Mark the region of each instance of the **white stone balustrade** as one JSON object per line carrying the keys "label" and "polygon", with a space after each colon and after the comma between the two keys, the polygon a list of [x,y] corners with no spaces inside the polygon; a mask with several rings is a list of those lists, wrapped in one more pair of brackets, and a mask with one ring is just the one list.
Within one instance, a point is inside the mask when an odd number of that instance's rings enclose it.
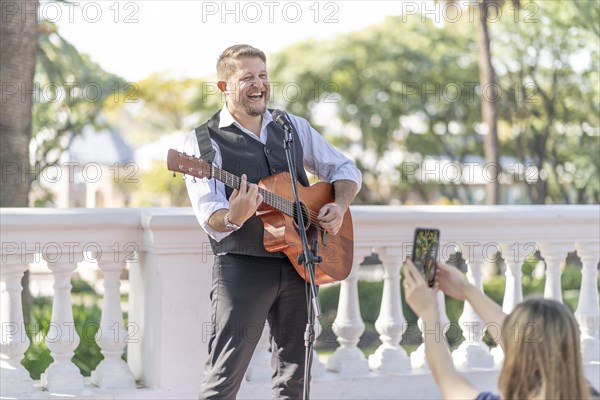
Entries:
{"label": "white stone balustrade", "polygon": [[[212,272],[212,256],[206,235],[201,231],[191,209],[2,209],[1,267],[2,299],[0,358],[2,397],[48,399],[84,386],[84,391],[69,395],[87,399],[173,398],[196,399],[201,383],[210,330],[210,303],[208,299]],[[411,367],[395,358],[403,332],[404,319],[399,302],[401,291],[398,282],[401,261],[408,256],[415,227],[438,227],[442,234],[441,258],[446,259],[458,249],[469,264],[469,279],[481,288],[481,273],[485,258],[500,248],[506,264],[506,289],[502,307],[508,312],[522,300],[521,267],[526,256],[534,250],[528,244],[536,245],[546,264],[545,296],[561,300],[561,262],[575,249],[583,264],[581,289],[575,314],[579,323],[587,377],[594,386],[600,387],[600,313],[598,301],[598,262],[600,258],[599,215],[597,206],[410,206],[352,206],[355,235],[355,261],[352,275],[341,284],[340,304],[336,321],[340,346],[329,359],[328,370],[313,376],[311,394],[314,399],[354,398],[422,399],[440,398],[429,370]],[[99,249],[98,266],[102,272],[104,294],[98,342],[105,358],[90,377],[82,380],[75,374],[53,378],[53,367],[48,368],[43,382],[33,382],[20,363],[29,344],[23,324],[20,280],[34,254],[50,256],[56,246],[74,257],[68,258],[51,258],[49,265],[56,283],[53,299],[53,323],[65,325],[62,334],[69,341],[50,348],[55,359],[70,369],[77,340],[67,329],[72,322],[70,280],[80,256]],[[363,351],[356,345],[365,328],[358,304],[357,278],[358,264],[375,248],[384,264],[384,291],[377,329],[383,343],[381,349],[371,356],[371,370]],[[470,361],[459,363],[468,377],[479,389],[494,389],[499,367]],[[139,255],[129,266],[128,332],[125,339],[119,277],[131,252]],[[239,395],[240,399],[271,397],[269,379],[244,382]],[[490,357],[489,350],[481,341],[482,331],[466,331],[468,345],[482,346],[484,358]],[[468,309],[461,317],[462,321],[474,322]],[[440,300],[441,319],[445,319],[444,304]],[[119,362],[126,349],[128,362]],[[58,334],[50,332],[46,339],[52,340]],[[39,391],[44,382],[50,391]],[[262,355],[266,355],[266,348],[258,348]],[[139,383],[133,388],[133,378]]]}
{"label": "white stone balustrade", "polygon": [[120,276],[125,266],[127,258],[131,257],[132,262],[136,260],[135,255],[120,251],[116,251],[113,257],[99,260],[98,264],[103,274],[103,280],[104,291],[100,327],[96,340],[104,357],[92,374],[92,381],[97,387],[108,389],[130,389],[135,387],[135,381],[134,376],[125,361],[121,358],[125,351],[129,336],[127,328],[124,321],[120,298]]}
{"label": "white stone balustrade", "polygon": [[501,253],[503,257],[506,268],[505,274],[506,280],[506,288],[502,306],[503,311],[508,314],[513,310],[515,306],[523,300],[522,281],[522,267],[524,260],[535,252],[536,248],[534,242],[524,243],[518,243],[501,243]]}
{"label": "white stone balustrade", "polygon": [[375,327],[380,336],[381,344],[373,354],[369,356],[369,365],[371,369],[384,373],[404,372],[410,370],[410,360],[404,348],[399,345],[407,327],[402,308],[400,282],[400,270],[404,260],[401,248],[396,254],[392,253],[392,249],[374,248],[383,264],[384,272],[384,283],[379,316],[375,323]]}
{"label": "white stone balustrade", "polygon": [[561,286],[561,267],[566,258],[568,252],[575,250],[575,243],[571,242],[562,242],[556,243],[546,242],[542,242],[540,246],[541,255],[544,259],[546,267],[545,277],[546,277],[544,292],[544,297],[563,302]]}
{"label": "white stone balustrade", "polygon": [[[313,346],[313,353],[311,369],[311,377],[321,377],[325,375],[326,371],[326,367],[324,363],[320,359],[317,352]],[[315,319],[314,327],[315,333],[315,343],[320,336],[322,332],[322,326],[318,319]]]}
{"label": "white stone balustrade", "polygon": [[[462,329],[465,341],[452,353],[455,365],[462,367],[475,368],[489,368],[493,366],[494,362],[493,358],[487,345],[483,342],[484,324],[482,320],[475,311],[472,304],[465,302],[463,311],[459,319],[459,324]],[[482,268],[486,258],[485,253],[476,250],[467,257],[466,262],[468,266],[467,278],[469,282],[476,286],[479,290],[483,290]]]}
{"label": "white stone balustrade", "polygon": [[332,329],[340,345],[328,360],[327,369],[345,375],[364,375],[368,373],[368,362],[364,354],[357,346],[365,328],[364,323],[360,314],[360,309],[358,295],[358,271],[361,262],[366,256],[370,254],[370,248],[356,247],[354,254],[354,261],[351,273],[340,285],[340,296],[338,306],[338,312],[333,324]]}
{"label": "white stone balustrade", "polygon": [[27,264],[22,260],[20,255],[12,254],[5,257],[3,253],[1,271],[1,307],[0,320],[2,331],[0,346],[0,365],[2,376],[0,380],[0,392],[13,394],[30,393],[33,389],[33,382],[27,370],[20,363],[30,343],[25,331],[21,294],[22,289],[21,282],[24,272],[27,268]]}
{"label": "white stone balustrade", "polygon": [[593,362],[600,363],[600,305],[597,287],[598,283],[598,261],[600,257],[600,247],[597,242],[578,242],[576,245],[577,252],[582,262],[582,280],[579,300],[575,315],[581,329],[582,351],[585,361],[589,363]]}
{"label": "white stone balustrade", "polygon": [[59,248],[56,253],[44,254],[44,258],[53,274],[55,281],[53,287],[54,293],[50,326],[45,339],[46,344],[54,361],[41,376],[41,385],[50,392],[69,393],[78,393],[82,391],[84,386],[84,381],[79,369],[72,361],[74,353],[80,342],[73,318],[71,295],[71,277],[76,267],[76,263],[83,260],[83,254],[66,254]]}

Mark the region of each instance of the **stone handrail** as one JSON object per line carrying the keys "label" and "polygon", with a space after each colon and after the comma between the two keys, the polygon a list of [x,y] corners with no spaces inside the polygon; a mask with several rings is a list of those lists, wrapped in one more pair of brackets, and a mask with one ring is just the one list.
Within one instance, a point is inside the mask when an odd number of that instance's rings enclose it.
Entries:
{"label": "stone handrail", "polygon": [[[70,393],[86,398],[101,398],[108,390],[117,398],[197,397],[206,353],[210,316],[208,297],[211,277],[212,256],[207,238],[189,208],[149,209],[2,209],[0,215],[2,228],[1,265],[2,289],[1,392],[20,398],[40,398],[43,394]],[[468,265],[468,279],[481,288],[484,266],[500,250],[506,263],[506,286],[503,308],[507,313],[522,299],[521,266],[527,254],[538,251],[546,262],[544,296],[562,301],[561,265],[568,253],[576,250],[583,264],[579,303],[575,313],[581,328],[586,370],[592,382],[598,386],[600,312],[598,298],[598,262],[600,258],[600,207],[587,206],[352,206],[355,234],[355,263],[352,273],[341,285],[338,313],[335,322],[337,339],[340,344],[325,366],[317,361],[313,367],[313,398],[351,397],[424,398],[439,396],[425,363],[423,345],[409,356],[400,345],[406,324],[400,305],[400,273],[403,260],[410,254],[415,227],[438,227],[441,231],[441,257],[446,258],[459,250]],[[20,363],[29,344],[24,328],[20,294],[22,274],[37,257],[46,260],[54,278],[52,324],[46,340],[54,360],[39,382],[34,382]],[[104,359],[88,379],[83,378],[71,359],[80,340],[73,328],[70,279],[79,261],[86,258],[95,259],[105,279],[100,330],[111,334],[97,337]],[[357,344],[365,328],[358,306],[357,283],[360,262],[373,251],[378,253],[384,269],[384,285],[381,310],[375,326],[383,344],[368,359]],[[491,351],[482,341],[483,329],[481,322],[467,302],[459,321],[466,339],[453,354],[455,363],[466,371],[484,389],[493,383],[503,356],[498,350]],[[240,398],[269,397],[268,369],[265,365],[267,346],[260,346],[240,393]],[[120,274],[126,266],[129,270],[128,325],[124,324],[119,292]],[[442,321],[447,320],[442,301],[440,310]],[[410,390],[397,390],[404,382]],[[127,350],[127,364],[120,359]]]}

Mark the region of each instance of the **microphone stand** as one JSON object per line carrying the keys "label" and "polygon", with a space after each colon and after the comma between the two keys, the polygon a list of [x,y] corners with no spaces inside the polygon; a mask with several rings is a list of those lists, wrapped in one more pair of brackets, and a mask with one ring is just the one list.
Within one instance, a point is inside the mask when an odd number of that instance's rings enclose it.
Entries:
{"label": "microphone stand", "polygon": [[290,125],[283,127],[286,133],[284,141],[284,147],[288,164],[289,172],[291,176],[291,182],[297,214],[297,218],[298,232],[302,242],[303,253],[298,256],[298,264],[304,263],[305,267],[309,274],[310,280],[310,291],[311,303],[307,304],[308,318],[307,324],[304,336],[305,342],[305,362],[304,377],[303,400],[309,400],[309,381],[315,337],[315,332],[314,328],[315,318],[321,318],[321,310],[319,301],[317,295],[317,289],[314,282],[315,278],[314,265],[322,261],[322,257],[317,255],[318,244],[317,239],[313,239],[311,246],[309,246],[305,228],[302,209],[297,187],[296,176],[296,168],[292,151],[294,146],[293,138],[294,128]]}

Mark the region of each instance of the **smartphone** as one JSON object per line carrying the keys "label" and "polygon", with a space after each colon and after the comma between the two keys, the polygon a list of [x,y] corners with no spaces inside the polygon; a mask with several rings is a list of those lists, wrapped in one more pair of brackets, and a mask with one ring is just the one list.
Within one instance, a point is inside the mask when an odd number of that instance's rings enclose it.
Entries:
{"label": "smartphone", "polygon": [[436,269],[436,263],[438,255],[440,232],[438,229],[430,228],[417,228],[415,231],[412,253],[412,261],[424,277],[429,287],[433,287],[435,283]]}

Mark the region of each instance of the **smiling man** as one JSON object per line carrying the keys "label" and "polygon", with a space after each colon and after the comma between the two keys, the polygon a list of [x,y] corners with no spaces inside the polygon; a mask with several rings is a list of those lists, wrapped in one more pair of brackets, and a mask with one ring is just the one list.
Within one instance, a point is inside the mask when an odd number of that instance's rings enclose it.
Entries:
{"label": "smiling man", "polygon": [[[238,189],[234,190],[215,179],[186,181],[189,197],[199,223],[207,233],[215,256],[211,295],[212,316],[208,358],[200,399],[235,399],[265,323],[269,321],[273,372],[273,399],[300,399],[303,393],[305,344],[304,333],[308,318],[305,280],[296,271],[293,265],[283,252],[268,252],[264,245],[264,224],[255,212],[264,200],[257,184],[262,178],[288,171],[283,142],[286,133],[275,123],[267,107],[270,92],[265,53],[249,45],[235,45],[224,50],[217,61],[218,87],[226,97],[226,105],[207,122],[190,134],[186,143],[186,153],[205,158],[214,158],[213,165],[240,177]],[[315,212],[319,227],[331,235],[336,235],[342,226],[345,213],[360,187],[362,178],[354,163],[333,147],[303,118],[290,115],[290,119],[295,128],[294,138],[297,179],[304,187],[309,185],[305,169],[334,186],[335,198]]]}

